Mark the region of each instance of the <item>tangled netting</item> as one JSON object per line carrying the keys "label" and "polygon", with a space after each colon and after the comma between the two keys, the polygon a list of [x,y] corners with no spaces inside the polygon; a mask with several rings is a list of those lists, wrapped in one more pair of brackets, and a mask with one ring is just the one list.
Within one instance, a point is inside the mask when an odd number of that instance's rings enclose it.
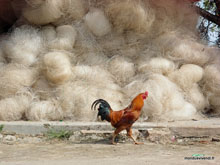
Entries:
{"label": "tangled netting", "polygon": [[188,1],[182,0],[92,0],[85,1],[80,0],[27,0],[22,7],[22,15],[19,20],[23,24],[15,27],[10,33],[1,36],[0,43],[0,120],[12,121],[17,120],[59,120],[96,121],[96,113],[90,110],[90,106],[95,99],[101,98],[107,100],[115,111],[126,107],[137,94],[146,90],[149,91],[149,96],[145,103],[141,116],[141,120],[180,120],[199,119],[205,117],[205,113],[220,114],[220,58],[218,49],[209,46],[198,38],[196,31],[198,16]]}

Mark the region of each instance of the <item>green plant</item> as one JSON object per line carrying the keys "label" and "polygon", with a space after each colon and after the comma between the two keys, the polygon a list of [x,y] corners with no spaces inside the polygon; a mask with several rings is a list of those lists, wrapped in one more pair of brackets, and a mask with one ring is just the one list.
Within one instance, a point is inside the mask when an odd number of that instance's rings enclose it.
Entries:
{"label": "green plant", "polygon": [[46,136],[50,139],[62,139],[60,140],[68,139],[72,134],[72,132],[67,130],[60,130],[50,129],[46,134]]}
{"label": "green plant", "polygon": [[4,125],[0,125],[0,133],[1,133],[4,127]]}

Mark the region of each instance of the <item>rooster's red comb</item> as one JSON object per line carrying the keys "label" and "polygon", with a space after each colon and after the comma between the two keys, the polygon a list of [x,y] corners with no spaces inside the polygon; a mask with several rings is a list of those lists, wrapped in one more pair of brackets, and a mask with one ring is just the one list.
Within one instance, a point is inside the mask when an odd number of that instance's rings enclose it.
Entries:
{"label": "rooster's red comb", "polygon": [[146,95],[148,96],[148,91],[146,91],[145,94]]}

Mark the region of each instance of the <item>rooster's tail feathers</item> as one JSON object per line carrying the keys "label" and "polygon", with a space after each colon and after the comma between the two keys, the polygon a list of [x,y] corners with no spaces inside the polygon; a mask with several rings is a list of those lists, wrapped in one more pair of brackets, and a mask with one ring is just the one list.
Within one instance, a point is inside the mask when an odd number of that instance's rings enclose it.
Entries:
{"label": "rooster's tail feathers", "polygon": [[111,108],[108,102],[102,99],[97,99],[99,100],[94,101],[91,107],[91,109],[92,109],[96,110],[96,106],[99,105],[98,112],[98,116],[101,116],[101,119],[104,120],[110,121],[110,114]]}
{"label": "rooster's tail feathers", "polygon": [[107,107],[107,108],[111,109],[111,108],[108,102],[102,99],[97,99],[99,100],[94,101],[91,107],[92,111],[94,109],[95,110],[97,105],[99,104],[103,106],[103,107]]}

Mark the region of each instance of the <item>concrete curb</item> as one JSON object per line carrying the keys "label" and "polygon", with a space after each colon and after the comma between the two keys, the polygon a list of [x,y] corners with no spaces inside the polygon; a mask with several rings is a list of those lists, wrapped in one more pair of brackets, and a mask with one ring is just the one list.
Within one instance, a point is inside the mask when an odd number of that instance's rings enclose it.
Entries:
{"label": "concrete curb", "polygon": [[[3,132],[8,133],[20,134],[29,135],[37,135],[46,133],[49,129],[64,130],[76,131],[87,130],[108,131],[112,131],[113,129],[110,124],[111,123],[101,122],[37,122],[23,121],[9,122],[5,122],[1,121],[0,124],[4,126],[3,128]],[[214,119],[210,120],[190,121],[163,122],[159,123],[151,122],[136,123],[133,125],[133,129],[142,130],[158,129],[162,129],[166,128],[170,130],[173,135],[175,135],[185,137],[192,137],[215,136],[220,136],[220,119]]]}

